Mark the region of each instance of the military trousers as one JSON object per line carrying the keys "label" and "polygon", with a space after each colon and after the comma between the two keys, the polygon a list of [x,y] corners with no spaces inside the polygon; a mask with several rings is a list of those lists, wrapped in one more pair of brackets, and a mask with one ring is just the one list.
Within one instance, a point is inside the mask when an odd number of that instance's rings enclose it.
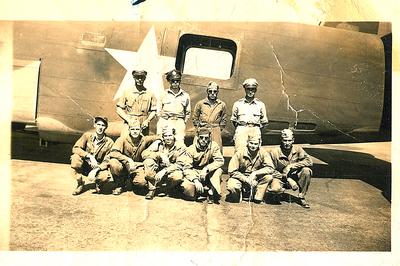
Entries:
{"label": "military trousers", "polygon": [[145,174],[144,167],[140,167],[133,170],[131,170],[129,163],[124,164],[118,160],[114,158],[109,161],[109,166],[114,182],[116,183],[117,187],[123,187],[125,186],[127,181],[130,181],[131,177],[132,179],[132,184],[137,187],[140,188],[147,188],[147,182],[145,179]]}
{"label": "military trousers", "polygon": [[[93,169],[89,164],[87,161],[77,154],[73,154],[71,157],[71,166],[73,174],[73,177],[78,181],[82,181],[82,175],[87,176],[92,169],[93,171]],[[111,179],[111,174],[109,170],[105,169],[106,170],[101,170],[97,173],[96,178],[96,180],[98,180],[101,182],[106,182]]]}
{"label": "military trousers", "polygon": [[198,179],[202,183],[203,187],[207,187],[214,190],[220,197],[221,193],[221,177],[223,172],[221,168],[219,168],[207,174],[205,180],[201,180],[199,179],[201,170],[197,169],[187,169],[183,171],[184,178],[181,186],[183,190],[183,194],[189,199],[193,200],[200,195],[196,189],[194,182],[190,181],[191,180]]}
{"label": "military trousers", "polygon": [[240,125],[236,127],[234,138],[235,146],[235,151],[237,151],[247,146],[248,138],[250,136],[260,137],[261,139],[261,131],[259,127],[255,126],[242,126]]}
{"label": "military trousers", "polygon": [[170,173],[165,174],[158,183],[157,181],[156,183],[155,176],[155,175],[165,167],[161,163],[156,160],[149,158],[144,160],[144,164],[145,178],[148,183],[148,186],[149,190],[154,190],[160,185],[164,183],[167,187],[167,189],[173,189],[175,188],[182,183],[183,179],[183,175],[182,171],[174,171]]}
{"label": "military trousers", "polygon": [[293,179],[299,186],[299,198],[304,198],[307,193],[311,180],[312,175],[312,171],[311,169],[307,167],[304,167],[302,168],[289,173],[288,176],[289,177]]}
{"label": "military trousers", "polygon": [[[251,193],[249,195],[254,196],[254,200],[263,201],[268,187],[270,192],[277,192],[281,191],[282,185],[281,181],[275,178],[271,175],[264,175],[257,177],[256,182],[257,180],[257,185],[252,189],[249,184],[241,181],[237,178],[230,177],[227,182],[227,191],[228,189],[230,200],[236,202],[240,202],[242,197],[243,192]],[[250,175],[246,173],[245,174],[241,173],[240,174],[242,178],[246,178]]]}

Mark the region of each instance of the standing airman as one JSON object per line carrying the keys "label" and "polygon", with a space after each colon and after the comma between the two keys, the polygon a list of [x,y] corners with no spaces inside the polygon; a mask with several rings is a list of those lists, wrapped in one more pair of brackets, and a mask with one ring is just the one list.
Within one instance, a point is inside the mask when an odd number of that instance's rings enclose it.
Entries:
{"label": "standing airman", "polygon": [[265,104],[255,97],[258,85],[257,79],[252,78],[244,80],[243,85],[246,94],[245,97],[235,102],[233,106],[231,120],[235,128],[236,128],[234,137],[235,145],[235,150],[246,147],[249,134],[250,135],[261,136],[261,130],[268,122],[266,111]]}
{"label": "standing airman", "polygon": [[181,75],[180,71],[176,70],[171,71],[166,73],[166,80],[170,83],[170,87],[161,98],[161,103],[159,116],[159,120],[157,124],[157,134],[161,135],[163,128],[167,125],[172,126],[176,131],[176,141],[180,142],[184,142],[186,123],[190,116],[191,107],[189,94],[183,90],[180,86],[181,79]]}
{"label": "standing airman", "polygon": [[151,120],[155,117],[157,109],[156,103],[156,99],[153,93],[148,90],[144,85],[145,80],[147,75],[147,72],[143,70],[135,70],[131,72],[135,82],[135,87],[125,91],[122,97],[118,101],[116,108],[117,113],[124,121],[125,126],[122,131],[121,135],[129,135],[128,124],[130,120],[137,120],[140,122],[142,129],[142,135],[149,135],[149,124]]}
{"label": "standing airman", "polygon": [[214,82],[209,82],[207,86],[207,97],[196,104],[193,113],[193,124],[197,127],[207,127],[211,128],[211,135],[212,141],[215,141],[222,149],[222,142],[221,131],[225,128],[227,120],[226,104],[218,98],[219,88],[218,84]]}

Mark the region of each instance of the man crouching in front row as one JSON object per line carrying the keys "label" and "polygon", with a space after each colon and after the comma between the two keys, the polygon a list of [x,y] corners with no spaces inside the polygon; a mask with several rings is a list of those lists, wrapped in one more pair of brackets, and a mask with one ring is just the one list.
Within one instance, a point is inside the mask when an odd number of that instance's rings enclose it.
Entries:
{"label": "man crouching in front row", "polygon": [[208,203],[218,203],[221,195],[221,183],[222,167],[224,163],[224,159],[219,146],[216,142],[211,141],[211,130],[208,128],[199,128],[197,131],[197,137],[192,145],[188,147],[185,153],[177,159],[177,163],[183,171],[183,181],[181,185],[185,198],[189,200],[199,200],[206,195]]}
{"label": "man crouching in front row", "polygon": [[270,154],[266,151],[260,149],[261,143],[261,139],[259,135],[252,136],[251,134],[248,138],[247,145],[245,148],[237,150],[228,164],[228,173],[230,176],[227,183],[227,189],[229,193],[227,196],[227,201],[235,202],[239,202],[242,200],[243,194],[249,195],[249,201],[253,200],[256,203],[261,203],[264,199],[267,188],[270,192],[278,194],[284,192],[280,179],[282,175],[274,169]]}
{"label": "man crouching in front row", "polygon": [[87,175],[89,177],[93,176],[96,181],[96,192],[100,192],[102,184],[112,177],[107,169],[108,154],[114,143],[112,139],[105,135],[105,131],[108,126],[108,118],[98,116],[94,118],[94,124],[95,132],[85,132],[76,142],[72,150],[73,153],[71,157],[71,167],[75,178],[77,182],[77,188],[73,191],[72,195],[76,196],[82,193],[84,189],[83,175]]}
{"label": "man crouching in front row", "polygon": [[141,126],[138,120],[132,120],[128,122],[129,131],[129,135],[122,134],[116,141],[111,150],[109,156],[110,156],[109,165],[110,171],[116,184],[116,188],[112,191],[114,195],[119,195],[126,190],[128,182],[132,182],[135,187],[141,189],[145,189],[147,186],[147,182],[145,179],[145,173],[143,163],[142,152],[151,145],[153,141],[159,138],[158,136],[143,136],[141,133]]}

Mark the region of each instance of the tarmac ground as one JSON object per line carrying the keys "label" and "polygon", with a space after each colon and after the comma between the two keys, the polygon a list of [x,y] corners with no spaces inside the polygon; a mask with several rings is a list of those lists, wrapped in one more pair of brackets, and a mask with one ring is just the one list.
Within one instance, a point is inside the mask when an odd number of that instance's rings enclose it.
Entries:
{"label": "tarmac ground", "polygon": [[[93,184],[86,185],[87,191],[77,197],[70,194],[76,186],[68,163],[72,144],[51,144],[46,147],[39,147],[37,136],[14,134],[12,139],[11,182],[11,212],[9,249],[15,251],[134,251],[152,250],[175,251],[391,251],[391,142],[359,144],[305,145],[305,150],[315,158],[314,175],[307,197],[312,209],[304,209],[297,202],[297,192],[287,190],[279,205],[267,203],[259,204],[244,202],[235,204],[224,201],[226,189],[219,205],[211,205],[204,202],[193,202],[171,197],[157,197],[151,201],[145,200],[143,196],[128,191],[119,196],[93,193]],[[225,168],[232,154],[232,149],[228,148],[223,150],[226,161]],[[227,178],[224,174],[223,188]]]}

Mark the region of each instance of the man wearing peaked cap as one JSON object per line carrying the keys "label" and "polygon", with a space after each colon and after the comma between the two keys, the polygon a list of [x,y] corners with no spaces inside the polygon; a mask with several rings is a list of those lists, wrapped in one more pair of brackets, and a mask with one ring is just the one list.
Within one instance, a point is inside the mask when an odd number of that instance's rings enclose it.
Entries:
{"label": "man wearing peaked cap", "polygon": [[251,134],[257,134],[261,136],[261,130],[268,122],[265,104],[255,97],[257,91],[258,83],[256,79],[252,78],[249,78],[244,81],[242,85],[245,90],[245,97],[235,102],[233,106],[231,120],[233,124],[236,129],[234,138],[235,142],[235,151],[246,146],[248,137]]}
{"label": "man wearing peaked cap", "polygon": [[275,169],[281,173],[283,182],[290,188],[294,190],[299,190],[299,202],[302,207],[307,208],[311,208],[305,198],[311,180],[312,172],[310,168],[313,164],[311,157],[304,151],[304,149],[297,145],[293,145],[294,141],[294,135],[292,129],[285,129],[281,131],[281,142],[280,146],[273,148],[270,152],[272,161]]}
{"label": "man wearing peaked cap", "polygon": [[227,117],[226,104],[218,98],[219,88],[218,84],[212,81],[208,83],[206,91],[207,95],[205,99],[199,101],[195,106],[193,113],[193,124],[197,127],[202,127],[206,126],[211,128],[212,133],[211,134],[212,140],[216,142],[220,146],[222,151],[222,140],[221,133],[226,125]]}
{"label": "man wearing peaked cap", "polygon": [[[182,143],[177,143],[175,139],[175,129],[169,126],[165,126],[162,130],[162,139],[154,142],[145,150],[141,153],[144,160],[145,179],[147,179],[149,191],[145,198],[150,200],[153,199],[156,194],[156,189],[160,192],[164,192],[171,194],[176,187],[181,184],[183,178],[182,173],[175,164],[178,157],[185,152],[186,146]],[[165,184],[164,191],[161,191],[163,183]]]}
{"label": "man wearing peaked cap", "polygon": [[152,142],[160,138],[157,136],[143,136],[141,132],[142,130],[139,120],[130,120],[128,123],[129,131],[129,135],[122,135],[117,139],[110,152],[109,168],[117,187],[113,191],[113,195],[118,195],[125,191],[130,182],[132,182],[135,188],[142,191],[147,189],[147,182],[145,179],[145,173],[143,165],[143,161],[142,152],[151,145]]}
{"label": "man wearing peaked cap", "polygon": [[176,131],[176,141],[184,143],[184,140],[186,127],[186,123],[190,116],[190,112],[191,108],[189,94],[184,91],[180,86],[181,78],[182,77],[180,71],[176,70],[172,70],[165,74],[167,80],[170,84],[169,89],[162,95],[160,99],[161,103],[159,115],[159,120],[157,124],[157,134],[161,134],[163,128],[167,125],[171,125]]}
{"label": "man wearing peaked cap", "polygon": [[229,193],[227,196],[227,201],[236,202],[240,202],[244,196],[250,200],[252,200],[256,203],[260,203],[264,200],[267,188],[270,187],[270,191],[276,193],[282,193],[283,191],[280,180],[280,174],[275,170],[269,153],[261,148],[261,140],[259,134],[253,134],[248,137],[246,148],[237,150],[229,162],[228,169],[229,178],[227,184],[227,189]]}
{"label": "man wearing peaked cap", "polygon": [[87,175],[89,179],[93,178],[96,184],[96,192],[100,193],[104,182],[106,182],[112,177],[107,169],[109,157],[108,155],[111,148],[114,143],[112,139],[107,136],[105,132],[108,126],[108,121],[107,117],[99,116],[94,117],[94,124],[95,132],[85,132],[76,142],[72,150],[71,162],[71,166],[73,173],[73,175],[77,182],[77,187],[72,194],[74,195],[78,195],[82,193],[84,189],[84,184],[83,175]]}
{"label": "man wearing peaked cap", "polygon": [[133,70],[132,75],[135,81],[135,86],[125,91],[121,98],[118,100],[116,108],[117,113],[123,120],[125,125],[122,131],[122,134],[127,135],[129,134],[128,125],[129,120],[137,120],[140,122],[142,129],[142,135],[149,135],[149,124],[156,114],[157,106],[156,98],[153,93],[144,86],[144,82],[148,73],[144,70]]}
{"label": "man wearing peaked cap", "polygon": [[206,196],[209,204],[218,203],[221,196],[221,183],[222,167],[224,163],[224,159],[221,153],[219,145],[211,140],[211,132],[209,128],[199,128],[193,144],[187,148],[185,153],[177,159],[177,165],[183,173],[184,178],[181,186],[185,197],[190,200],[195,200]]}
{"label": "man wearing peaked cap", "polygon": [[173,70],[172,70],[166,73],[165,74],[167,81],[170,82],[172,80],[181,80],[181,76],[182,76],[180,71],[175,69]]}

